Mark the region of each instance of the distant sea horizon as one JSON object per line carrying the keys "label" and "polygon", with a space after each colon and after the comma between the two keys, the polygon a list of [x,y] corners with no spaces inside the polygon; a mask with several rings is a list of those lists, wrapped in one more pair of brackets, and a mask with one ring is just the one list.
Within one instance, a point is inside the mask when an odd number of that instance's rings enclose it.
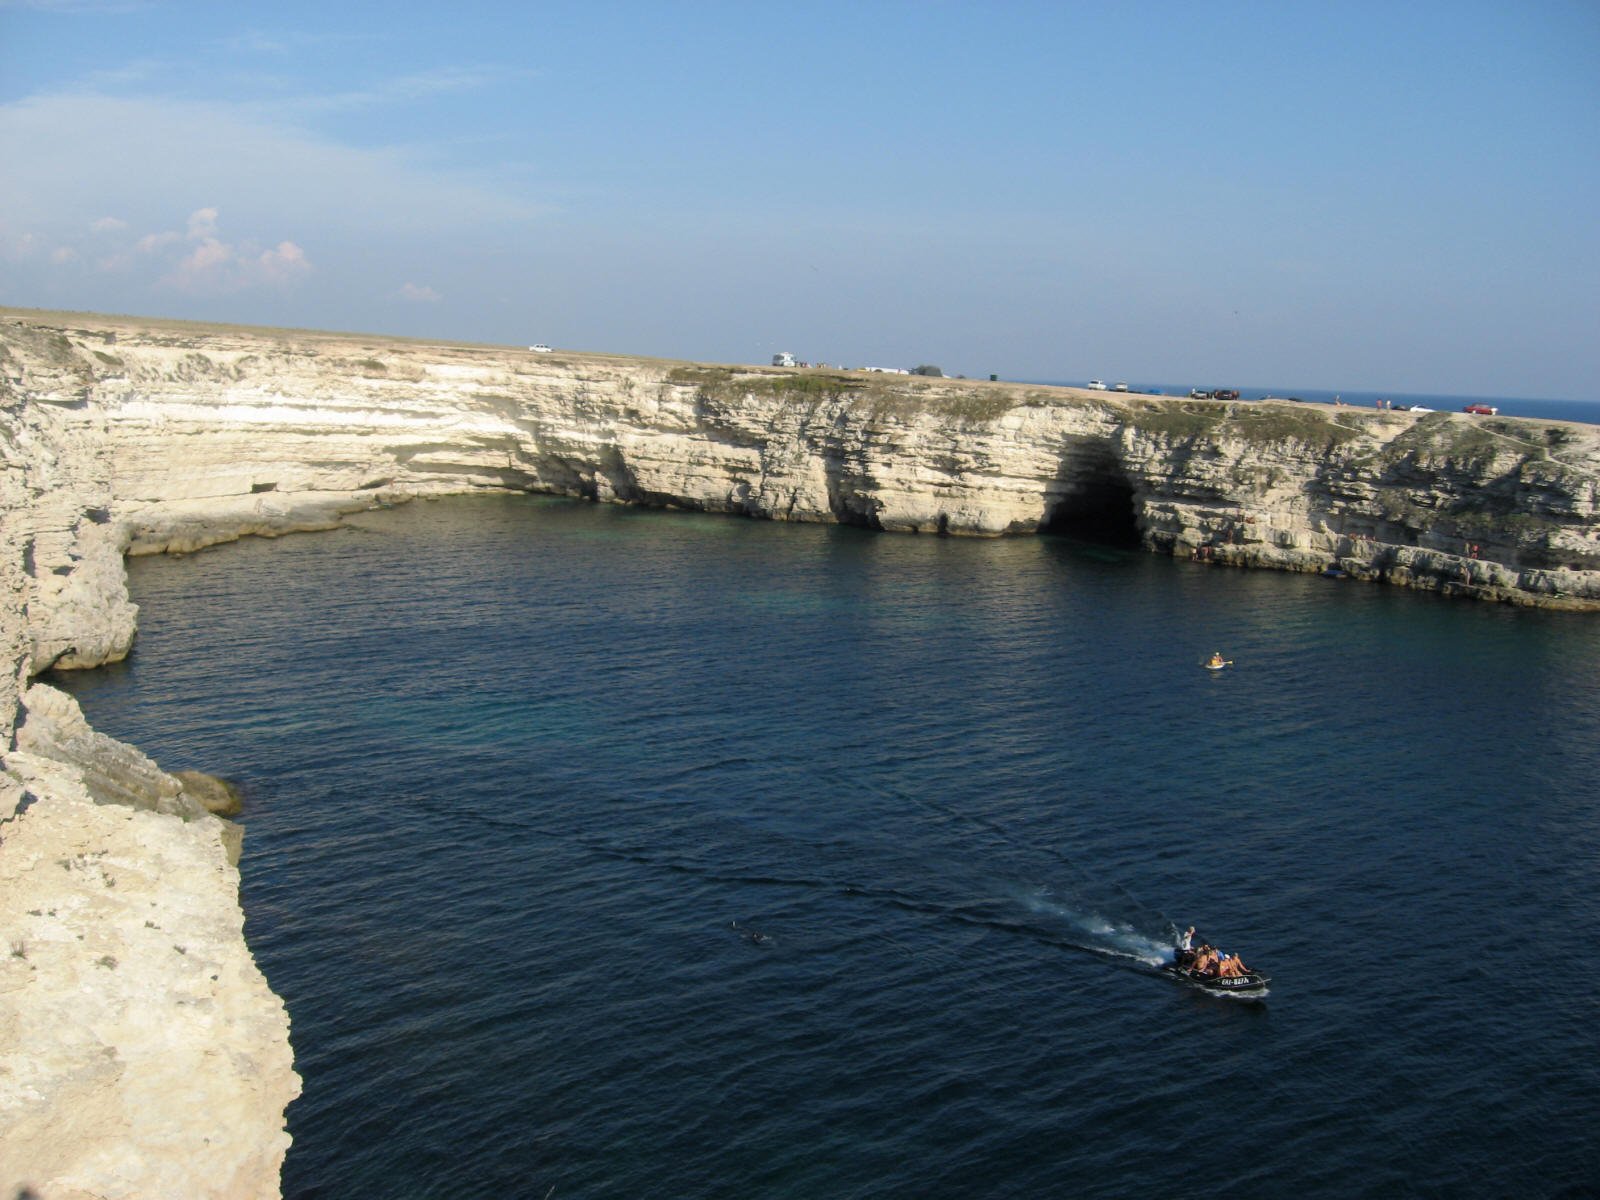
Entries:
{"label": "distant sea horizon", "polygon": [[[1499,415],[1600,424],[1600,400],[1570,400],[1347,389],[1341,391],[1309,388],[1288,388],[1217,384],[1238,389],[1242,400],[1249,401],[1270,397],[1282,399],[1295,398],[1312,402],[1330,404],[1340,401],[1353,407],[1374,408],[1379,399],[1389,400],[1397,408],[1418,405],[1439,411],[1459,411],[1471,404],[1486,404],[1498,409]],[[1187,385],[1129,380],[1129,388],[1136,393],[1187,396],[1192,386],[1211,387],[1209,384]],[[1048,386],[1085,387],[1086,380],[1024,380],[1019,382]]]}

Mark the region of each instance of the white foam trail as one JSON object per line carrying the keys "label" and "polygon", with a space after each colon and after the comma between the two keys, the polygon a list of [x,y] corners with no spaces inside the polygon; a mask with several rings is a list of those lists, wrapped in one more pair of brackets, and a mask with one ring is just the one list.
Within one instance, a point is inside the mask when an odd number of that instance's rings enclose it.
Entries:
{"label": "white foam trail", "polygon": [[1030,910],[1062,919],[1088,938],[1093,948],[1107,954],[1131,958],[1151,966],[1157,966],[1173,957],[1173,948],[1169,942],[1152,937],[1123,922],[1115,922],[1093,912],[1082,912],[1047,898],[1047,888],[1027,894],[1025,901]]}

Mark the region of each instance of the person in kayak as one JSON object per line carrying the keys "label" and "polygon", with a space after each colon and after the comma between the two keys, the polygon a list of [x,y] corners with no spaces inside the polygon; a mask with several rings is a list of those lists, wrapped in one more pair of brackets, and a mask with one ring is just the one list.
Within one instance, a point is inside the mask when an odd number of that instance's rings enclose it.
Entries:
{"label": "person in kayak", "polygon": [[1220,652],[1214,652],[1209,661],[1208,665],[1213,668],[1220,668],[1226,665],[1224,660]]}

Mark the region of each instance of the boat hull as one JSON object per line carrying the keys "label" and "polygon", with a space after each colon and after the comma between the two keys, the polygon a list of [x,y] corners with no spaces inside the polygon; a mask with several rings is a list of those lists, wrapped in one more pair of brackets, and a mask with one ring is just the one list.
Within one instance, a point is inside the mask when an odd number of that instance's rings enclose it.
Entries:
{"label": "boat hull", "polygon": [[1271,982],[1270,978],[1257,972],[1250,972],[1241,976],[1227,977],[1200,975],[1186,968],[1171,963],[1161,966],[1162,972],[1187,985],[1212,994],[1247,997],[1265,995]]}

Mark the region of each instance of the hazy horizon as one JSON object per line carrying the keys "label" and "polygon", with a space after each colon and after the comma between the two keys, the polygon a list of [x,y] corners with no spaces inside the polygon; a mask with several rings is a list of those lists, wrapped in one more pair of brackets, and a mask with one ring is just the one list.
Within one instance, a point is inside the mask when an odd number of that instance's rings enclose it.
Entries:
{"label": "hazy horizon", "polygon": [[1348,5],[1326,10],[1153,4],[1130,10],[1071,5],[601,5],[313,5],[296,0],[259,11],[155,0],[0,0],[0,304],[746,363],[786,350],[807,361],[907,367],[931,362],[950,374],[1025,380],[1279,380],[1312,389],[1590,400],[1600,398],[1600,74],[1600,11],[1588,3]]}

